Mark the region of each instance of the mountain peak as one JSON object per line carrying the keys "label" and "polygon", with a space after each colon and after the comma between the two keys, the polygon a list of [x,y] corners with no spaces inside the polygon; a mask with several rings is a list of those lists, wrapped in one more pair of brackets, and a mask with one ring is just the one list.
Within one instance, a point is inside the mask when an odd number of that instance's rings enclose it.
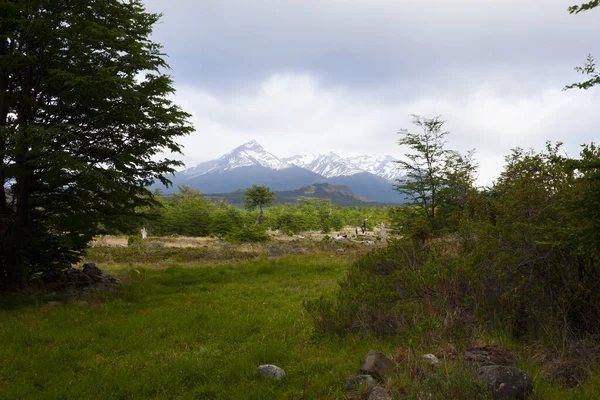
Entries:
{"label": "mountain peak", "polygon": [[253,148],[254,147],[263,147],[254,139],[251,140],[243,144],[241,147]]}
{"label": "mountain peak", "polygon": [[322,154],[297,155],[285,158],[279,158],[265,150],[259,142],[253,139],[237,147],[217,160],[206,162],[184,171],[185,176],[191,177],[214,172],[223,172],[243,167],[258,166],[276,170],[281,170],[295,166],[306,169],[325,178],[358,175],[366,172],[388,180],[397,179],[400,175],[397,164],[391,156],[373,154],[354,157],[342,157],[332,151]]}

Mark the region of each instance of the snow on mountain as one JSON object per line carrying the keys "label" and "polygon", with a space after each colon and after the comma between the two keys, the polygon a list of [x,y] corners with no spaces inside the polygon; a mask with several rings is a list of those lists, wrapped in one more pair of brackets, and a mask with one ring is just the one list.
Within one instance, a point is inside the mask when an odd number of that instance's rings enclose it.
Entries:
{"label": "snow on mountain", "polygon": [[350,157],[346,159],[349,162],[361,169],[388,180],[394,180],[400,178],[402,175],[401,171],[395,159],[388,155],[385,156],[372,154],[371,155],[367,155],[355,157]]}
{"label": "snow on mountain", "polygon": [[313,155],[295,156],[285,159],[286,162],[304,168],[328,178],[339,176],[349,176],[365,172],[345,159],[332,152],[325,154]]}
{"label": "snow on mountain", "polygon": [[228,171],[236,168],[252,166],[261,166],[276,170],[279,170],[292,167],[292,164],[286,162],[266,151],[257,141],[253,140],[238,147],[216,160],[208,161],[191,168],[184,170],[183,174],[186,178],[190,178],[208,173],[221,172]]}
{"label": "snow on mountain", "polygon": [[327,178],[351,176],[367,172],[388,180],[394,180],[402,176],[392,156],[371,155],[343,158],[332,152],[325,154],[316,154],[300,155],[284,158],[279,158],[268,152],[257,141],[253,140],[238,147],[216,160],[208,161],[182,171],[182,176],[187,179],[210,173],[230,171],[237,168],[253,166],[260,166],[276,170],[281,170],[295,166],[306,169]]}

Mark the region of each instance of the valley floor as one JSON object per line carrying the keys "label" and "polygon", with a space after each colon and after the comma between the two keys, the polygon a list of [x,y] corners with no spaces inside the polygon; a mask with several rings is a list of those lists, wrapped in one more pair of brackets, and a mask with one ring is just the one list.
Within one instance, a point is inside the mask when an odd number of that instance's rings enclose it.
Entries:
{"label": "valley floor", "polygon": [[[4,298],[0,307],[0,398],[12,399],[342,399],[345,382],[357,372],[361,361],[369,350],[377,349],[402,361],[398,376],[386,383],[398,398],[415,399],[474,398],[461,388],[469,378],[468,373],[450,362],[435,370],[421,365],[425,379],[413,379],[421,354],[438,350],[426,347],[426,332],[421,332],[422,338],[412,335],[385,340],[367,337],[348,336],[343,338],[322,335],[313,328],[303,306],[304,301],[333,294],[350,260],[330,251],[316,254],[298,255],[225,262],[193,269],[193,264],[161,266],[132,262],[110,264],[112,271],[123,279],[123,286],[111,293],[101,293],[92,297],[68,301],[46,297],[34,299]],[[536,388],[534,399],[586,399],[599,394],[592,382],[573,391],[554,388],[545,382],[543,374],[526,361],[522,365],[532,371]],[[261,379],[253,373],[260,364],[276,364],[288,374],[280,381]],[[480,393],[477,398],[486,399],[488,394]]]}

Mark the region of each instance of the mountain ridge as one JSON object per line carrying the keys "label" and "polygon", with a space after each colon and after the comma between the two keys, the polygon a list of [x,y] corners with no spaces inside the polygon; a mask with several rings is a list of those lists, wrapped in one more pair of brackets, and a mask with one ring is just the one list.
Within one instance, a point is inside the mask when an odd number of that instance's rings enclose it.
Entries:
{"label": "mountain ridge", "polygon": [[[274,204],[298,203],[308,199],[316,198],[323,199],[325,198],[330,199],[332,204],[342,206],[355,206],[372,207],[389,205],[386,203],[381,203],[362,198],[350,190],[347,186],[327,183],[318,183],[292,190],[284,191],[275,191],[275,197]],[[214,201],[219,200],[225,200],[230,204],[239,207],[244,207],[243,191],[239,190],[231,193],[211,194],[205,194],[204,196],[209,199]]]}
{"label": "mountain ridge", "polygon": [[223,172],[237,168],[257,165],[277,170],[281,170],[295,166],[303,168],[328,178],[340,176],[348,176],[367,172],[391,181],[402,176],[396,166],[395,159],[388,155],[382,156],[373,154],[354,157],[342,157],[335,153],[295,155],[288,157],[278,157],[267,151],[254,139],[235,148],[217,159],[204,162],[179,172],[186,176],[193,177],[213,172]]}
{"label": "mountain ridge", "polygon": [[[208,194],[229,193],[255,185],[270,187],[273,191],[288,191],[316,184],[326,183],[344,185],[360,197],[387,204],[404,202],[404,198],[393,188],[392,182],[399,177],[394,159],[390,156],[381,156],[369,155],[350,158],[343,158],[333,152],[280,158],[268,152],[256,141],[252,140],[237,147],[217,159],[204,162],[176,173],[172,180],[175,185],[191,186]],[[167,193],[174,190],[165,189]]]}

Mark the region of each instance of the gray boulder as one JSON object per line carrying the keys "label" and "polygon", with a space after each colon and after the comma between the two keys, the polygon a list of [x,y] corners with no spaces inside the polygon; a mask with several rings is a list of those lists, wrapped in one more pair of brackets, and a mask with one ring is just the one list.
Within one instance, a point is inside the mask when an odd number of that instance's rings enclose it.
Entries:
{"label": "gray boulder", "polygon": [[393,400],[393,398],[389,392],[384,388],[380,386],[376,386],[371,389],[369,393],[368,400]]}
{"label": "gray boulder", "polygon": [[533,386],[531,376],[525,371],[512,367],[496,365],[483,366],[478,369],[478,379],[493,390],[494,400],[523,400],[528,399],[532,392]]}
{"label": "gray boulder", "polygon": [[344,391],[349,393],[356,392],[365,387],[370,388],[376,386],[376,382],[374,378],[370,375],[364,374],[366,375],[356,375],[350,378],[344,388]]}
{"label": "gray boulder", "polygon": [[279,367],[275,365],[267,364],[259,366],[255,371],[255,374],[260,375],[264,377],[276,379],[280,379],[286,376],[284,370]]}
{"label": "gray boulder", "polygon": [[361,365],[360,369],[362,374],[367,374],[372,376],[377,379],[384,380],[389,374],[393,372],[396,366],[395,362],[387,357],[382,352],[371,350],[367,355]]}

